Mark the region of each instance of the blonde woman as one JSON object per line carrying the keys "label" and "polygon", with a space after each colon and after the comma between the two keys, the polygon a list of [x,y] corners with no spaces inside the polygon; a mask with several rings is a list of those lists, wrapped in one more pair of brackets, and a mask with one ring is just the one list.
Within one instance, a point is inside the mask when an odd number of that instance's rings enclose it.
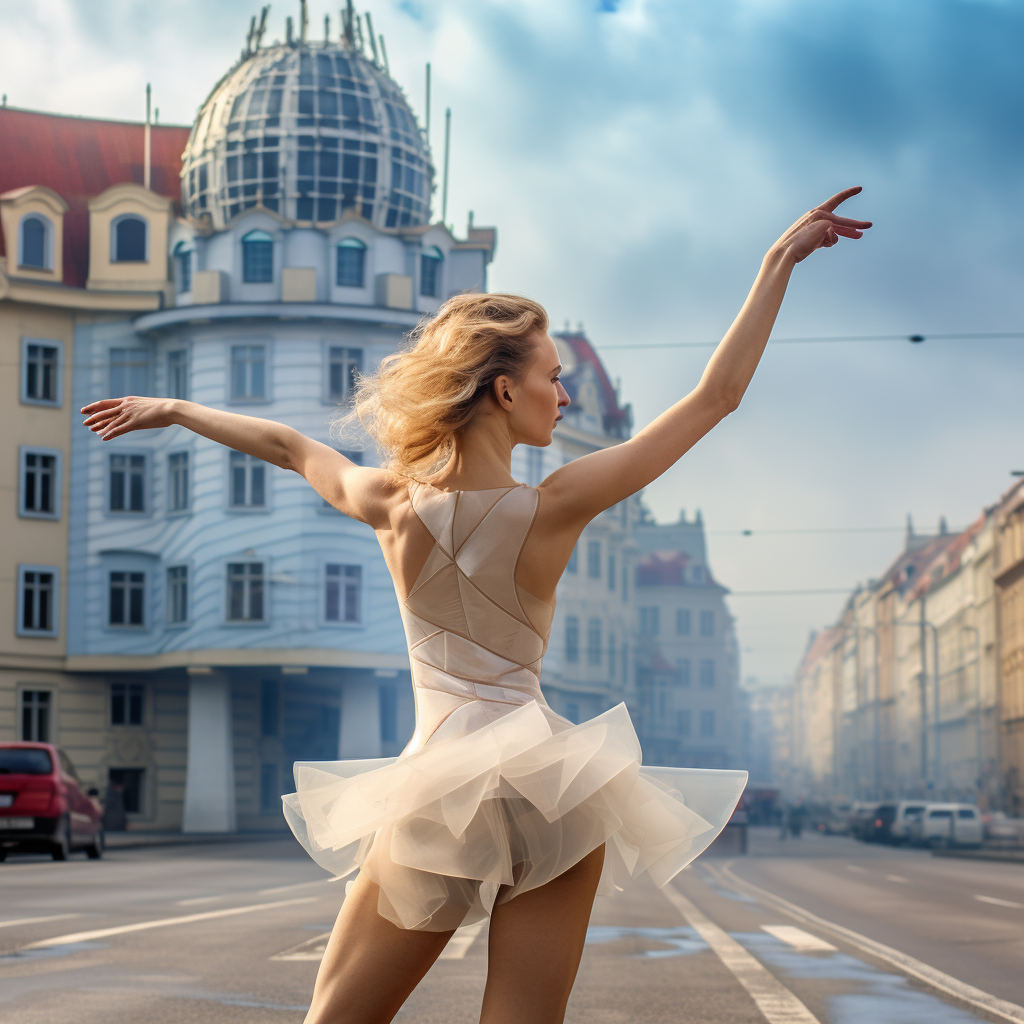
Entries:
{"label": "blonde woman", "polygon": [[860,189],[847,189],[800,218],[772,247],[736,320],[718,346],[696,388],[629,440],[558,468],[537,487],[521,486],[510,474],[515,445],[546,446],[569,398],[559,379],[559,357],[542,306],[518,296],[478,294],[453,297],[357,389],[353,413],[387,458],[384,468],[364,468],[284,425],[173,400],[133,397],[98,402],[84,408],[87,426],[107,440],[132,431],[176,424],[305,477],[334,507],[374,528],[395,585],[408,641],[416,706],[416,731],[399,758],[300,765],[284,810],[292,830],[319,864],[343,877],[359,870],[343,902],[317,978],[307,1024],[378,1024],[392,1019],[459,925],[490,918],[487,978],[480,1020],[485,1024],[554,1024],[562,1020],[581,956],[593,900],[645,872],[662,886],[704,849],[728,819],[742,791],[747,773],[640,767],[640,749],[624,704],[576,726],[549,709],[538,683],[554,610],[556,587],[581,532],[594,517],[654,481],[739,403],[762,355],[793,269],[815,249],[860,236],[870,223],[836,216],[835,208]]}

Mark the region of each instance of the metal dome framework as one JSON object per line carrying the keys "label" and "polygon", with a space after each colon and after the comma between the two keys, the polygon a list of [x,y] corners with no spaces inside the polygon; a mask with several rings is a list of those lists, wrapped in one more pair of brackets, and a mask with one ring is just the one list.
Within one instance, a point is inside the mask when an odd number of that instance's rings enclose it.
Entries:
{"label": "metal dome framework", "polygon": [[398,228],[429,223],[434,174],[428,143],[402,91],[376,59],[365,57],[349,22],[340,42],[308,43],[302,38],[260,49],[243,51],[242,59],[218,84],[200,110],[184,153],[181,176],[183,209],[187,215],[217,231],[247,209],[262,207],[292,222],[331,223],[351,209],[379,228]]}

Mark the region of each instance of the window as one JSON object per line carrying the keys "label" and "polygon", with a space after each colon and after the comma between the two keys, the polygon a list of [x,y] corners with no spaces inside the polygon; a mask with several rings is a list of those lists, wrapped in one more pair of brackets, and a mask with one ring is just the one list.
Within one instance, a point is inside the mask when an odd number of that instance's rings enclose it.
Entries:
{"label": "window", "polygon": [[23,565],[18,567],[18,634],[24,636],[41,636],[52,637],[57,635],[57,605],[59,575],[57,567]]}
{"label": "window", "polygon": [[228,622],[262,622],[264,618],[264,563],[260,562],[229,563],[227,568],[228,582]]}
{"label": "window", "polygon": [[614,681],[616,670],[617,651],[616,638],[614,633],[609,633],[608,653],[609,665],[609,676],[610,680]]}
{"label": "window", "polygon": [[690,687],[691,683],[691,661],[687,658],[679,658],[677,661],[677,671],[679,680],[679,684],[683,687]]}
{"label": "window", "polygon": [[144,768],[109,768],[109,783],[111,787],[120,789],[123,794],[124,809],[128,813],[141,813],[142,807]]}
{"label": "window", "polygon": [[656,606],[642,606],[640,609],[640,634],[646,636],[658,636],[660,629],[660,609]]}
{"label": "window", "polygon": [[424,251],[421,256],[420,295],[427,297],[437,297],[439,293],[441,266],[444,256],[436,246]]}
{"label": "window", "polygon": [[187,362],[187,349],[177,349],[167,352],[167,397],[175,399],[187,399],[188,395]]}
{"label": "window", "polygon": [[145,685],[140,683],[110,683],[110,725],[143,725],[144,719]]}
{"label": "window", "polygon": [[236,345],[231,347],[231,398],[236,401],[260,401],[266,398],[265,370],[266,366],[266,347],[262,345]]}
{"label": "window", "polygon": [[50,729],[52,702],[51,690],[22,690],[21,695],[21,729],[20,740],[24,742],[50,742]]}
{"label": "window", "polygon": [[622,572],[622,597],[623,601],[628,600],[628,590],[627,586],[628,582],[628,569],[623,565]]}
{"label": "window", "polygon": [[568,702],[565,706],[565,715],[564,717],[574,724],[579,724],[579,706],[577,702]]}
{"label": "window", "polygon": [[700,711],[700,733],[701,737],[713,737],[715,734],[715,711]]}
{"label": "window", "polygon": [[699,685],[704,688],[712,688],[715,684],[715,663],[713,659],[701,659],[699,666]]}
{"label": "window", "polygon": [[144,348],[111,348],[109,355],[110,377],[110,397],[122,397],[130,395],[147,395],[149,388],[149,351]]}
{"label": "window", "polygon": [[141,513],[145,511],[145,489],[146,455],[113,455],[109,455],[109,512],[122,512]]}
{"label": "window", "polygon": [[704,572],[703,567],[699,565],[692,566],[691,575],[692,581],[698,583],[703,581],[704,577]]}
{"label": "window", "polygon": [[579,660],[579,619],[575,616],[567,616],[565,624],[565,655],[567,663],[577,663]]}
{"label": "window", "polygon": [[526,454],[527,463],[526,468],[527,483],[530,487],[539,485],[542,479],[543,467],[543,453],[541,449],[532,447],[527,447]]}
{"label": "window", "polygon": [[167,567],[167,620],[169,624],[181,625],[187,622],[188,616],[188,567],[184,565]]}
{"label": "window", "polygon": [[347,402],[351,397],[355,388],[358,374],[362,372],[363,350],[358,348],[350,348],[330,345],[328,352],[328,400],[335,403]]}
{"label": "window", "polygon": [[271,814],[282,809],[278,789],[278,765],[271,763],[265,763],[260,766],[260,811],[264,814]]}
{"label": "window", "polygon": [[186,242],[182,241],[174,247],[174,263],[177,276],[177,289],[179,293],[187,293],[191,291],[192,275],[192,250]]}
{"label": "window", "polygon": [[366,245],[358,239],[349,237],[341,240],[337,245],[336,282],[337,286],[360,288],[365,286],[365,269]]}
{"label": "window", "polygon": [[680,608],[676,610],[676,631],[677,635],[688,636],[691,632],[691,609]]}
{"label": "window", "polygon": [[957,813],[957,818],[971,820],[975,819],[975,812],[971,809],[959,809]]}
{"label": "window", "polygon": [[600,619],[596,618],[591,618],[588,622],[587,647],[587,660],[589,665],[600,665],[602,660],[602,624]]}
{"label": "window", "polygon": [[43,449],[32,449],[23,447],[19,451],[20,461],[19,516],[59,519],[60,511],[60,482],[61,454],[59,450]]}
{"label": "window", "polygon": [[112,223],[112,262],[146,262],[148,245],[147,232],[147,222],[141,217],[129,214],[116,218]]}
{"label": "window", "polygon": [[260,724],[261,736],[268,737],[278,737],[280,732],[280,688],[278,682],[273,679],[265,679],[261,681],[260,696]]}
{"label": "window", "polygon": [[109,606],[108,623],[112,626],[144,626],[145,572],[111,571],[109,575]]}
{"label": "window", "polygon": [[578,542],[572,550],[565,571],[569,573],[576,574],[578,571]]}
{"label": "window", "polygon": [[19,267],[37,269],[52,269],[51,225],[48,219],[39,214],[28,214],[21,220],[19,244]]}
{"label": "window", "polygon": [[679,736],[688,738],[691,734],[691,712],[688,710],[678,710],[676,713],[676,731]]}
{"label": "window", "polygon": [[705,637],[712,637],[714,634],[714,614],[713,610],[701,610],[699,624],[700,636]]}
{"label": "window", "polygon": [[397,692],[395,687],[390,685],[380,685],[379,690],[379,706],[381,742],[386,743],[397,743]]}
{"label": "window", "polygon": [[61,359],[61,346],[55,342],[39,341],[25,338],[22,345],[22,401],[31,404],[42,404],[56,406],[61,404],[61,384],[59,371]]}
{"label": "window", "polygon": [[601,548],[600,541],[589,541],[587,547],[587,561],[588,577],[596,579],[600,579],[601,575]]}
{"label": "window", "polygon": [[615,590],[616,582],[616,562],[615,555],[609,552],[608,559],[608,588],[611,592]]}
{"label": "window", "polygon": [[246,234],[242,240],[243,282],[248,283],[268,283],[273,281],[273,240],[271,235],[264,231],[255,230]]}
{"label": "window", "polygon": [[263,508],[266,504],[266,464],[257,458],[238,451],[230,451],[230,507],[235,508]]}
{"label": "window", "polygon": [[327,564],[325,568],[325,609],[324,614],[326,622],[359,622],[361,618],[361,599],[362,567],[357,565]]}
{"label": "window", "polygon": [[168,455],[168,512],[175,512],[187,511],[189,507],[189,452],[176,452]]}

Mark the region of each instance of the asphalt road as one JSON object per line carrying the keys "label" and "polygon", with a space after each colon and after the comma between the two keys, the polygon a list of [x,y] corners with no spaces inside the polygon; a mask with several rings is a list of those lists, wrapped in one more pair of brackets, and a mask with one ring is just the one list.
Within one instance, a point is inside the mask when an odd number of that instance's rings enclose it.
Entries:
{"label": "asphalt road", "polygon": [[[775,832],[754,832],[750,856],[728,860],[705,858],[680,875],[667,893],[643,882],[595,906],[588,943],[566,1020],[574,1024],[765,1024],[970,1024],[977,1021],[1023,1020],[1024,978],[1020,969],[1024,921],[1024,866],[932,858],[927,853],[864,846],[842,837],[809,836],[780,843]],[[318,953],[344,895],[289,838],[241,844],[115,850],[99,862],[12,857],[0,867],[0,1023],[23,1024],[301,1022],[318,964]],[[460,931],[396,1019],[419,1024],[475,1023],[486,969],[486,929]]]}

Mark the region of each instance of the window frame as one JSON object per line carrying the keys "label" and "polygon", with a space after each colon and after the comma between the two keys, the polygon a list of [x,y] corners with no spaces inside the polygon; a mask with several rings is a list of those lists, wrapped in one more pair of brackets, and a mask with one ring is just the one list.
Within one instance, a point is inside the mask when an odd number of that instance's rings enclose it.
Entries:
{"label": "window frame", "polygon": [[[270,513],[272,509],[272,464],[234,449],[226,448],[227,466],[225,496],[225,511],[230,514],[255,515]],[[241,464],[245,472],[245,488],[247,498],[252,492],[252,472],[254,468],[263,468],[263,492],[264,502],[259,505],[248,503],[237,504],[233,503],[234,489],[234,477],[236,456],[242,460]]]}
{"label": "window frame", "polygon": [[[357,352],[359,356],[358,363],[358,372],[363,374],[366,363],[366,347],[362,345],[339,344],[333,341],[325,340],[322,347],[323,369],[323,383],[322,402],[333,407],[347,406],[351,403],[352,389],[337,398],[332,390],[332,369],[334,362],[332,351],[341,350],[347,353]],[[346,355],[341,361],[343,366],[350,368],[356,363]]]}
{"label": "window frame", "polygon": [[602,552],[602,545],[600,539],[588,539],[587,546],[587,578],[599,580],[602,578],[601,556]]}
{"label": "window frame", "polygon": [[[443,280],[442,275],[445,258],[439,247],[435,245],[421,250],[419,264],[419,285],[418,292],[420,297],[434,299],[440,298],[443,291]],[[428,264],[433,264],[431,269],[432,275],[433,291],[426,291],[426,276],[424,272]]]}
{"label": "window frame", "polygon": [[[580,624],[579,617],[575,615],[567,615],[564,624],[564,656],[566,664],[578,665],[580,661],[580,641],[579,630]],[[570,634],[574,639],[570,645]]]}
{"label": "window frame", "polygon": [[[59,695],[59,688],[44,684],[25,683],[18,685],[16,697],[16,734],[19,738],[16,742],[35,742],[54,743],[56,738],[57,730],[56,726]],[[43,738],[28,737],[24,736],[24,726],[25,696],[29,693],[48,693],[47,710],[48,714],[47,727],[47,736]],[[38,717],[35,724],[38,732]]]}
{"label": "window frame", "polygon": [[[62,512],[62,482],[63,468],[62,459],[63,453],[62,449],[45,448],[23,444],[19,447],[18,466],[18,514],[20,518],[40,519],[59,522]],[[38,511],[27,509],[25,503],[26,491],[25,484],[28,470],[27,458],[31,455],[55,458],[54,475],[51,491],[52,502],[54,511],[50,512]]]}
{"label": "window frame", "polygon": [[713,739],[715,736],[715,711],[712,709],[705,709],[700,711],[699,720],[699,737],[702,739]]}
{"label": "window frame", "polygon": [[[63,403],[64,349],[63,342],[53,339],[23,336],[21,340],[21,359],[19,387],[20,403],[51,408],[61,408]],[[57,352],[54,387],[55,399],[48,399],[28,396],[28,350],[30,346],[39,346],[55,348]]]}
{"label": "window frame", "polygon": [[594,667],[603,665],[604,626],[600,617],[592,616],[587,620],[586,657],[588,666]]}
{"label": "window frame", "polygon": [[[151,476],[152,456],[149,450],[123,448],[106,452],[105,493],[104,511],[106,516],[115,518],[126,517],[142,518],[152,516],[152,485]],[[112,457],[132,457],[143,458],[143,510],[121,509],[112,509]]]}
{"label": "window frame", "polygon": [[[269,404],[271,400],[272,345],[269,341],[255,340],[253,341],[237,343],[231,340],[228,344],[226,400],[229,404],[248,405]],[[238,396],[235,391],[235,351],[243,349],[254,349],[262,348],[264,353],[263,362],[263,396]],[[251,374],[247,383],[251,385]]]}
{"label": "window frame", "polygon": [[[150,629],[152,612],[151,575],[149,569],[136,566],[135,565],[104,565],[106,594],[106,606],[105,629],[115,632],[142,632]],[[116,573],[121,573],[128,577],[132,575],[142,575],[142,620],[139,624],[128,621],[116,623],[112,621],[113,602],[112,598],[113,584],[112,575]],[[129,589],[134,581],[125,578],[126,598],[124,609],[126,614],[126,618],[130,618],[130,604]]]}
{"label": "window frame", "polygon": [[[166,397],[174,399],[188,400],[188,396],[190,392],[189,382],[190,372],[190,349],[188,344],[167,349],[165,353],[166,378],[164,390]],[[183,394],[174,393],[172,387],[172,380],[175,372],[172,368],[172,357],[177,356],[181,353],[181,365],[180,369],[182,374]]]}
{"label": "window frame", "polygon": [[[675,631],[677,636],[683,636],[688,637],[692,636],[692,609],[688,608],[676,607],[676,626]],[[685,625],[685,629],[681,627]]]}
{"label": "window frame", "polygon": [[[113,218],[110,223],[110,238],[109,261],[112,265],[122,263],[140,265],[149,263],[151,259],[151,227],[148,219],[141,214],[133,211],[128,211]],[[130,220],[136,220],[142,223],[144,228],[143,241],[143,259],[123,259],[119,257],[117,233],[120,225]]]}
{"label": "window frame", "polygon": [[715,637],[715,614],[713,609],[701,609],[699,615],[698,636],[703,639],[710,639]]}
{"label": "window frame", "polygon": [[[716,678],[717,672],[715,658],[700,658],[698,665],[698,688],[707,689],[714,689],[717,681]],[[709,665],[710,667],[706,677],[705,670]]]}
{"label": "window frame", "polygon": [[[265,628],[270,625],[270,577],[269,560],[263,557],[249,556],[223,559],[223,571],[222,578],[225,584],[223,608],[223,625],[232,628]],[[240,564],[245,565],[262,565],[262,619],[242,618],[235,619],[230,617],[231,601],[231,566]],[[243,604],[251,600],[251,593],[243,600]],[[249,579],[248,573],[245,579]]]}
{"label": "window frame", "polygon": [[[148,724],[150,701],[149,687],[146,682],[137,680],[114,679],[109,681],[107,687],[107,716],[106,723],[108,728],[145,728]],[[115,722],[113,713],[114,707],[114,687],[124,687],[125,709],[125,721]],[[136,722],[130,721],[130,714],[132,687],[141,696],[140,719]]]}
{"label": "window frame", "polygon": [[[175,244],[172,251],[172,268],[177,295],[186,295],[191,294],[194,269],[193,263],[195,249],[190,241],[182,239]],[[188,256],[186,272],[185,268],[185,256]],[[182,286],[187,276],[187,287]]]}
{"label": "window frame", "polygon": [[[366,289],[366,276],[368,247],[365,242],[354,236],[346,236],[337,241],[334,245],[335,262],[334,287],[352,289]],[[361,252],[360,271],[360,284],[345,283],[340,280],[341,274],[341,264],[340,253],[342,249]]]}
{"label": "window frame", "polygon": [[[165,516],[174,518],[189,515],[192,511],[192,452],[190,448],[168,451],[166,458],[166,489]],[[175,472],[173,460],[180,455],[185,457],[185,491],[184,504],[177,507],[173,505],[175,487],[174,482]]]}
{"label": "window frame", "polygon": [[[364,627],[366,622],[367,565],[360,561],[345,561],[326,560],[321,564],[320,577],[321,581],[319,607],[321,624],[327,628],[360,629]],[[357,617],[351,620],[340,617],[336,619],[328,618],[328,589],[331,575],[329,570],[335,567],[343,569],[355,568],[359,570],[359,583],[357,595]],[[337,578],[339,582],[339,611],[344,611],[345,595],[345,576],[343,571]]]}
{"label": "window frame", "polygon": [[[54,225],[50,218],[37,211],[29,211],[22,216],[18,222],[17,245],[17,270],[26,270],[38,272],[54,272]],[[39,222],[43,228],[43,265],[27,264],[24,258],[25,252],[24,231],[26,224],[31,221]]]}
{"label": "window frame", "polygon": [[[240,275],[241,283],[247,285],[262,285],[273,284],[276,278],[276,252],[277,246],[271,233],[261,228],[254,228],[239,237],[240,255]],[[269,277],[252,278],[248,276],[249,267],[247,262],[246,247],[255,243],[270,244],[270,272]]]}
{"label": "window frame", "polygon": [[114,365],[112,351],[137,352],[145,353],[144,379],[144,387],[135,391],[134,395],[147,396],[152,392],[152,380],[153,370],[151,350],[147,346],[140,345],[120,344],[110,345],[106,351],[107,363],[107,380],[109,397],[121,398],[134,393],[130,390],[125,390],[123,394],[118,394],[123,390],[115,386],[113,380]]}
{"label": "window frame", "polygon": [[[164,582],[164,624],[167,629],[186,629],[191,623],[191,568],[189,562],[175,562],[165,565]],[[185,585],[184,616],[181,620],[171,620],[172,595],[171,571],[184,568],[185,572],[184,581]]]}
{"label": "window frame", "polygon": [[[18,563],[16,574],[16,632],[17,637],[50,639],[60,637],[60,616],[61,594],[60,568],[56,566],[24,563]],[[43,630],[23,626],[24,614],[24,605],[25,573],[50,573],[53,577],[50,608],[51,616],[51,628]]]}

